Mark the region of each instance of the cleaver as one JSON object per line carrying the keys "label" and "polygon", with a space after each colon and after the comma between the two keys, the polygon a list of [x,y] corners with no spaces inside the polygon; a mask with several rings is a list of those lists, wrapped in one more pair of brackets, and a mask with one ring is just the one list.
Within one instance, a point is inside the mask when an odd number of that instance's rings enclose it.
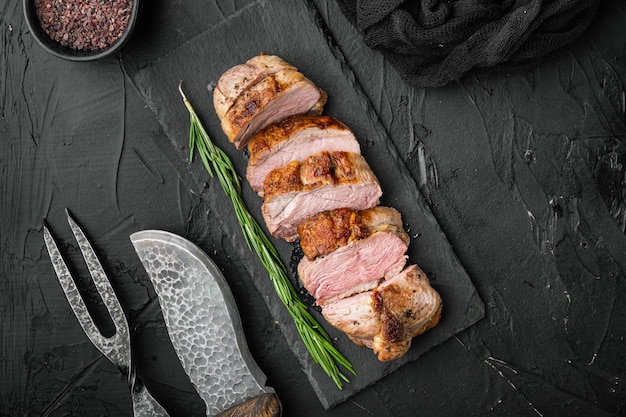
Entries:
{"label": "cleaver", "polygon": [[225,278],[213,261],[197,246],[183,237],[169,232],[157,230],[147,230],[131,234],[130,239],[155,288],[170,338],[180,361],[195,388],[206,405],[207,416],[281,416],[282,407],[273,389],[265,386],[266,377],[251,355],[247,345],[236,303]]}

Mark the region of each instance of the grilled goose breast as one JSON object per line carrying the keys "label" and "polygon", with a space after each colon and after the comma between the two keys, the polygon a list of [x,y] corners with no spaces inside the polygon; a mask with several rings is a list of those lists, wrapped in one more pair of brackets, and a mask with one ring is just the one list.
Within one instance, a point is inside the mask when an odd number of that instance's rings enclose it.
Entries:
{"label": "grilled goose breast", "polygon": [[310,156],[301,162],[293,161],[282,167],[269,172],[264,182],[265,196],[262,211],[265,222],[272,235],[292,241],[298,237],[296,228],[303,221],[317,213],[344,207],[361,210],[377,205],[382,192],[378,180],[363,157],[354,153],[339,151],[335,152],[323,152]]}
{"label": "grilled goose breast", "polygon": [[248,148],[250,156],[246,176],[254,191],[264,198],[261,213],[272,236],[292,241],[299,238],[304,255],[298,265],[299,279],[315,298],[328,322],[345,333],[354,343],[371,348],[381,361],[395,360],[403,356],[411,346],[412,339],[438,324],[441,313],[442,299],[417,265],[406,266],[409,238],[403,228],[400,212],[392,208],[377,206],[382,193],[379,182],[362,155],[357,139],[345,125],[332,117],[320,115],[328,96],[294,66],[276,56],[261,54],[226,71],[220,78],[213,92],[214,106],[224,132],[237,149]]}
{"label": "grilled goose breast", "polygon": [[314,154],[324,151],[342,151],[360,154],[360,146],[351,130],[344,124],[329,116],[304,114],[293,116],[264,128],[252,137],[248,144],[248,149],[250,156],[246,176],[251,186],[259,195],[263,196],[263,183],[268,173],[293,161],[301,161]]}
{"label": "grilled goose breast", "polygon": [[304,286],[316,299],[317,304],[322,306],[333,301],[376,288],[385,277],[391,277],[399,273],[406,263],[406,252],[409,242],[409,237],[403,229],[399,213],[393,208],[377,206],[373,208],[360,211],[340,209],[318,214],[308,219],[298,227],[301,246],[305,255],[298,265],[298,275]]}
{"label": "grilled goose breast", "polygon": [[295,114],[306,113],[320,114],[327,99],[326,93],[320,89],[292,66],[276,57],[255,58],[252,63],[248,62],[230,69],[221,77],[214,91],[214,106],[221,123],[222,130],[238,150],[244,148],[252,135],[269,124],[279,121]]}
{"label": "grilled goose breast", "polygon": [[442,301],[437,291],[432,288],[425,274],[415,265],[411,265],[373,290],[357,294],[322,307],[322,314],[330,324],[347,334],[357,344],[371,348],[381,361],[390,361],[402,356],[409,350],[413,338],[425,332],[438,324],[441,315]]}
{"label": "grilled goose breast", "polygon": [[250,59],[245,63],[231,68],[222,74],[213,92],[213,99],[215,111],[221,120],[226,113],[232,106],[240,95],[249,88],[267,76],[276,72],[283,70],[290,70],[297,71],[297,68],[277,56],[264,54],[261,54]]}

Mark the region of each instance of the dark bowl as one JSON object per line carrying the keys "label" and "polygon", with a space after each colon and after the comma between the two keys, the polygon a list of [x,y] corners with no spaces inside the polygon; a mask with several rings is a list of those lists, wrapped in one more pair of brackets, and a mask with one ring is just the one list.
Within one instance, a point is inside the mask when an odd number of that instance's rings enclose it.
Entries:
{"label": "dark bowl", "polygon": [[30,31],[34,38],[41,47],[50,53],[56,56],[67,60],[76,61],[91,61],[101,59],[111,55],[118,51],[129,39],[135,25],[139,12],[140,0],[130,0],[132,4],[132,8],[128,24],[124,32],[116,42],[105,48],[91,51],[80,51],[61,44],[50,38],[46,32],[42,29],[35,7],[35,0],[23,0],[23,6],[26,22]]}

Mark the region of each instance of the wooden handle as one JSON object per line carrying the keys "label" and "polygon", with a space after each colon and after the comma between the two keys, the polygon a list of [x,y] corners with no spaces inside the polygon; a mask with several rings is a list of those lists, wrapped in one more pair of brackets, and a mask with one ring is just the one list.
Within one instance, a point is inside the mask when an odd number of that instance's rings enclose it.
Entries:
{"label": "wooden handle", "polygon": [[250,416],[259,417],[279,417],[281,414],[281,405],[277,396],[272,393],[268,393],[253,398],[247,401],[232,407],[231,408],[220,413],[217,417],[246,417]]}

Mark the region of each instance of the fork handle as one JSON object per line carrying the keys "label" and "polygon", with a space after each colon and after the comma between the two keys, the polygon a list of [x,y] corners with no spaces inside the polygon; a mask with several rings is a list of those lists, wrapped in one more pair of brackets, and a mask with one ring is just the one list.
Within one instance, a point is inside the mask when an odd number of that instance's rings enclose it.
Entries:
{"label": "fork handle", "polygon": [[159,404],[149,392],[139,377],[135,377],[131,388],[131,392],[133,407],[133,413],[135,417],[169,417],[169,415],[165,409]]}
{"label": "fork handle", "polygon": [[220,413],[217,417],[245,417],[249,416],[256,417],[279,417],[281,414],[281,405],[277,396],[273,393],[269,393],[260,395],[242,403],[234,406]]}

